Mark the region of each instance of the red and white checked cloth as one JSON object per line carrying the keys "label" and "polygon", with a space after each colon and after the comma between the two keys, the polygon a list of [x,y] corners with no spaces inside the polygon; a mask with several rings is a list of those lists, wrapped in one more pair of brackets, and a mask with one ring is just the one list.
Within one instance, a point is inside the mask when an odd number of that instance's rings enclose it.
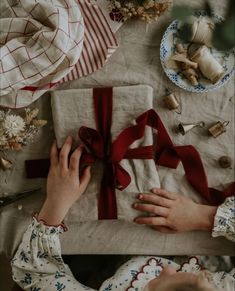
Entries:
{"label": "red and white checked cloth", "polygon": [[15,108],[23,107],[27,106],[36,100],[44,93],[61,83],[73,80],[92,73],[103,66],[110,56],[118,46],[115,36],[109,24],[100,7],[87,0],[1,0],[0,23],[0,106]]}

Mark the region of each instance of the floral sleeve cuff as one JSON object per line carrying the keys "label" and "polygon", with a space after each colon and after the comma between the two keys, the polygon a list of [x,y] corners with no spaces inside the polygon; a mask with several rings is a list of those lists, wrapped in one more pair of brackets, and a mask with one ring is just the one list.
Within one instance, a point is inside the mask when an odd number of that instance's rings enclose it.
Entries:
{"label": "floral sleeve cuff", "polygon": [[235,196],[231,196],[233,197],[228,197],[223,204],[218,207],[214,220],[214,226],[212,232],[212,237],[225,236],[228,240],[235,241]]}
{"label": "floral sleeve cuff", "polygon": [[67,231],[68,230],[65,224],[63,223],[62,223],[58,225],[49,225],[44,221],[40,219],[39,221],[38,217],[38,213],[34,213],[33,216],[32,227],[38,231],[39,233],[44,234],[50,235],[51,234],[60,234]]}

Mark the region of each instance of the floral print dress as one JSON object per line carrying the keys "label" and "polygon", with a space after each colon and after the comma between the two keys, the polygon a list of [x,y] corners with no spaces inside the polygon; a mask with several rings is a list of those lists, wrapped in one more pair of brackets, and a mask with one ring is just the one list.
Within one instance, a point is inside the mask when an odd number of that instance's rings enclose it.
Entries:
{"label": "floral print dress", "polygon": [[[59,234],[66,231],[66,227],[62,224],[56,227],[46,225],[42,221],[38,221],[35,216],[32,222],[29,226],[24,235],[21,243],[12,261],[13,280],[24,290],[37,291],[74,291],[83,291],[87,290],[92,291],[96,290],[83,285],[76,280],[69,268],[62,260]],[[113,276],[105,281],[98,291],[142,291],[149,281],[159,276],[163,268],[168,265],[171,265],[179,271],[196,273],[202,270],[203,266],[199,263],[199,259],[195,257],[187,258],[182,263],[177,263],[177,258],[169,259],[152,256],[139,256],[133,258],[119,268]],[[230,240],[235,241],[235,212],[234,208],[235,200],[235,196],[228,198],[218,209],[214,221],[214,225],[212,233],[212,237],[223,236]],[[233,269],[230,273],[222,272],[212,273],[208,273],[208,278],[211,283],[219,287],[223,290],[232,290],[235,283],[235,270]]]}

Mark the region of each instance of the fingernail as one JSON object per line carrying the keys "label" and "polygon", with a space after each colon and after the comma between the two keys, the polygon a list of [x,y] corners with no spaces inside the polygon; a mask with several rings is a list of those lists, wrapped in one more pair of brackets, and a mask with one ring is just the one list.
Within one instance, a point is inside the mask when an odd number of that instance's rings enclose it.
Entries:
{"label": "fingernail", "polygon": [[140,193],[138,197],[140,200],[143,199],[143,195],[141,194]]}
{"label": "fingernail", "polygon": [[86,169],[87,171],[91,171],[91,166],[87,166]]}
{"label": "fingernail", "polygon": [[158,188],[154,188],[151,190],[152,192],[157,194],[158,193],[160,189]]}
{"label": "fingernail", "polygon": [[66,142],[72,142],[72,136],[68,136],[66,140]]}
{"label": "fingernail", "polygon": [[131,207],[135,208],[139,205],[136,203],[135,203],[131,205],[133,206]]}

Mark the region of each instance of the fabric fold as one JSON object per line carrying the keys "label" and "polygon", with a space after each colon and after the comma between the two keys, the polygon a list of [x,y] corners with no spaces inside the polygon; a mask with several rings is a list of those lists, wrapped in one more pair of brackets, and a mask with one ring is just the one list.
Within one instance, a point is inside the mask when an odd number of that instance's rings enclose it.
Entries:
{"label": "fabric fold", "polygon": [[[4,107],[13,108],[19,108],[27,106],[36,100],[47,91],[54,89],[60,84],[80,78],[90,74],[103,67],[111,55],[117,49],[118,45],[115,35],[102,9],[94,2],[87,0],[58,0],[44,1],[40,0],[34,1],[15,2],[4,0],[0,14],[0,25],[2,29],[0,36],[0,53],[1,57],[0,62],[0,74],[1,78],[0,87],[0,105]],[[11,18],[10,24],[4,20]],[[98,5],[105,5],[101,3]]]}

